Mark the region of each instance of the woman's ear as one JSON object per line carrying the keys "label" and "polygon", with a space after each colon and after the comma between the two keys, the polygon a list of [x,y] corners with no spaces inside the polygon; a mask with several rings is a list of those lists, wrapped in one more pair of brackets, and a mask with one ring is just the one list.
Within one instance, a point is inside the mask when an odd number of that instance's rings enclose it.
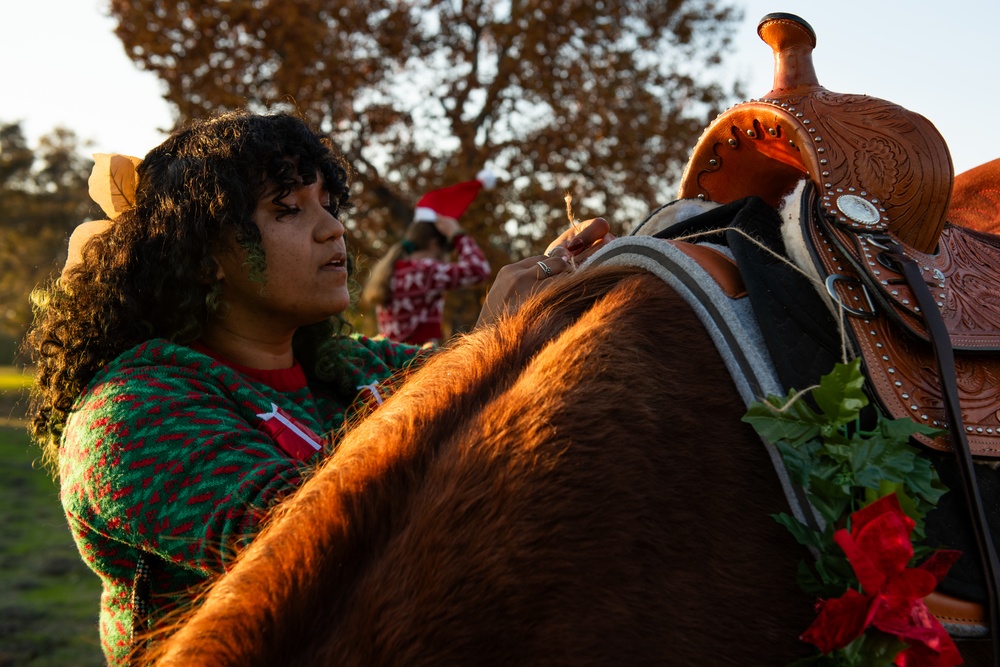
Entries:
{"label": "woman's ear", "polygon": [[246,253],[239,246],[234,232],[230,230],[209,249],[209,259],[212,265],[210,269],[205,273],[205,283],[223,282],[228,278],[227,271],[232,272],[234,277],[241,275],[241,269],[245,270],[246,260]]}
{"label": "woman's ear", "polygon": [[213,256],[212,258],[212,262],[215,266],[214,279],[215,282],[222,282],[225,278],[225,272],[222,263],[220,262]]}
{"label": "woman's ear", "polygon": [[206,266],[201,273],[200,283],[208,285],[220,282],[225,279],[225,271],[223,267],[223,263],[219,261],[217,257],[213,254],[209,259],[210,266]]}

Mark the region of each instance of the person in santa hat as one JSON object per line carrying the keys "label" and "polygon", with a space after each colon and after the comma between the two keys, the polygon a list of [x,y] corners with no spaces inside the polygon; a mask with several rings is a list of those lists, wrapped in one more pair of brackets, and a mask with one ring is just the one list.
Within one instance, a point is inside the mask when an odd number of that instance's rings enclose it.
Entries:
{"label": "person in santa hat", "polygon": [[[413,222],[407,228],[401,241],[393,245],[372,270],[361,297],[362,306],[375,308],[379,333],[394,341],[416,344],[441,341],[445,291],[485,282],[491,272],[490,265],[476,241],[462,230],[458,220],[482,189],[492,189],[495,185],[495,175],[485,170],[478,173],[476,179],[427,193],[418,201]],[[455,251],[455,261],[450,261],[451,251]]]}

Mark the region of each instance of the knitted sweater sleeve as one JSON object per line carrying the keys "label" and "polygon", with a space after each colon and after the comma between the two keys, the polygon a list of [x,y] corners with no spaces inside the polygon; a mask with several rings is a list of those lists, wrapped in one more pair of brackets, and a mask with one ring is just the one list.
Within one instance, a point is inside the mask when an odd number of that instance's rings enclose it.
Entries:
{"label": "knitted sweater sleeve", "polygon": [[[397,342],[381,336],[372,338],[361,334],[354,334],[342,340],[342,347],[347,364],[346,373],[360,393],[354,410],[345,422],[352,422],[393,393],[408,373],[420,367],[439,348],[434,344],[414,345]],[[335,444],[344,433],[341,429],[333,435]]]}
{"label": "knitted sweater sleeve", "polygon": [[205,574],[220,572],[256,531],[266,509],[301,482],[301,464],[281,453],[267,435],[250,422],[256,406],[244,404],[225,386],[180,367],[125,368],[92,386],[68,422],[60,459],[63,504],[86,560],[86,544],[103,553],[89,555],[114,564],[113,550],[125,554],[130,547],[154,553],[179,566]]}
{"label": "knitted sweater sleeve", "polygon": [[417,368],[439,348],[434,344],[412,345],[391,340],[383,336],[371,337],[360,334],[353,334],[342,342],[351,377],[359,382],[381,381]]}

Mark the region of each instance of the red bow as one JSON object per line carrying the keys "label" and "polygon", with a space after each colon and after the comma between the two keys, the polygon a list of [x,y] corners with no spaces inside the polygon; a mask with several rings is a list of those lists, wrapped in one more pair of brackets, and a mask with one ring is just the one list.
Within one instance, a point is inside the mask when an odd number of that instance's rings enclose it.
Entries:
{"label": "red bow", "polygon": [[939,550],[917,568],[906,567],[914,554],[910,536],[916,523],[902,511],[896,496],[892,493],[851,514],[851,532],[842,529],[835,532],[834,540],[845,553],[860,583],[862,592],[849,589],[842,597],[819,602],[819,615],[800,638],[828,653],[847,646],[870,626],[896,637],[910,645],[894,659],[897,667],[951,667],[963,662],[956,646],[940,623],[929,613],[923,598],[930,594],[961,554],[953,550]]}

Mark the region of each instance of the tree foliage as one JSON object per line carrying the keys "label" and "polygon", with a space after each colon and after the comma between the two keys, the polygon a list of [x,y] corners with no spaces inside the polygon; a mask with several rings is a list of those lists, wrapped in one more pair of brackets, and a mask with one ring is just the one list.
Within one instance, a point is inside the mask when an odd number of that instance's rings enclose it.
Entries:
{"label": "tree foliage", "polygon": [[355,167],[357,209],[347,222],[360,258],[378,257],[410,221],[415,200],[428,190],[470,179],[484,164],[497,173],[501,185],[493,195],[481,196],[462,224],[483,243],[494,266],[537,252],[566,222],[564,195],[571,192],[578,217],[605,216],[619,232],[641,219],[654,203],[668,201],[692,145],[709,119],[735,92],[711,76],[719,71],[739,11],[724,2],[702,0],[111,0],[111,11],[128,56],[166,82],[166,96],[182,120],[240,106],[258,110],[295,107],[330,135]]}
{"label": "tree foliage", "polygon": [[[18,338],[22,336],[30,319],[29,293],[37,285],[44,282],[60,268],[65,259],[68,236],[74,227],[92,216],[92,204],[87,193],[87,180],[92,163],[80,153],[80,143],[74,132],[59,128],[42,137],[35,148],[29,146],[19,123],[0,123],[0,335]],[[0,365],[11,362],[0,360]]]}

